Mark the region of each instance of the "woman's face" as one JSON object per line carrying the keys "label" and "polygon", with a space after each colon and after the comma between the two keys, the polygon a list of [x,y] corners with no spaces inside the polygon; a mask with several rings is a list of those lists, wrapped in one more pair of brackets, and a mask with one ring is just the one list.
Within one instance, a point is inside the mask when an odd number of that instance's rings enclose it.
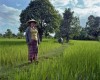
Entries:
{"label": "woman's face", "polygon": [[32,22],[30,23],[30,27],[36,27],[36,23]]}

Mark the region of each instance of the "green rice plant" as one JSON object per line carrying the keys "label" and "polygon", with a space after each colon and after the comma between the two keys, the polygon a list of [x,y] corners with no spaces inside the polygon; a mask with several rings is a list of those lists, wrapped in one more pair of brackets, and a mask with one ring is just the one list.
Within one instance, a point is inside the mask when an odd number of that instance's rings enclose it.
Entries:
{"label": "green rice plant", "polygon": [[[2,67],[7,66],[14,66],[19,64],[24,63],[28,61],[28,47],[25,40],[21,39],[22,40],[16,39],[6,39],[8,40],[3,39],[1,40],[0,41],[0,66],[4,66]],[[38,56],[40,56],[44,54],[46,54],[52,50],[57,48],[61,46],[61,44],[55,43],[54,44],[54,40],[43,39],[45,40],[43,40],[44,42],[39,45],[39,52]]]}
{"label": "green rice plant", "polygon": [[[7,39],[8,43],[4,43],[2,42],[4,41],[0,40],[1,45],[0,46],[0,64],[1,69],[0,70],[1,72],[2,70],[2,75],[0,75],[0,76],[3,80],[2,76],[8,78],[8,80],[100,80],[100,42],[94,41],[78,41],[73,40],[71,41],[67,44],[62,45],[58,43],[54,42],[56,40],[50,40],[44,39],[44,40],[39,46],[39,56],[41,56],[46,55],[48,58],[39,59],[39,63],[37,65],[34,63],[20,67],[13,68],[8,70],[4,67],[6,67],[6,65],[12,65],[12,66],[16,65],[21,64],[27,61],[27,46],[25,42],[25,40],[10,40],[13,42],[12,44],[9,39],[8,41]],[[6,69],[6,74],[3,74],[3,73],[5,70]],[[4,66],[3,69],[2,66],[3,66]],[[58,55],[59,54],[61,55]]]}

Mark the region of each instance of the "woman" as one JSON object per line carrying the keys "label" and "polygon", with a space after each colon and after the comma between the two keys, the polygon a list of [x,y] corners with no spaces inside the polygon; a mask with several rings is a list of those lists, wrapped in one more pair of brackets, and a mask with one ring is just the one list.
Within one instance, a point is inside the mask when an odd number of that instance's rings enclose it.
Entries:
{"label": "woman", "polygon": [[38,50],[38,31],[36,25],[37,22],[33,19],[32,19],[27,22],[29,25],[29,27],[27,27],[26,32],[26,41],[28,45],[28,61],[29,59],[32,63],[33,60],[37,62],[38,62],[37,58]]}

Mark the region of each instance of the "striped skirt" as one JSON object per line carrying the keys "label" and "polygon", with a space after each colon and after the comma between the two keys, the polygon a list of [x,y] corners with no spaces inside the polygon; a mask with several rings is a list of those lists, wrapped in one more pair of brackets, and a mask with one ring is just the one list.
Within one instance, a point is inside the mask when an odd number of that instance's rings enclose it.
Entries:
{"label": "striped skirt", "polygon": [[33,40],[32,41],[28,46],[28,60],[33,60],[37,59],[38,49],[38,47],[37,42],[39,41]]}

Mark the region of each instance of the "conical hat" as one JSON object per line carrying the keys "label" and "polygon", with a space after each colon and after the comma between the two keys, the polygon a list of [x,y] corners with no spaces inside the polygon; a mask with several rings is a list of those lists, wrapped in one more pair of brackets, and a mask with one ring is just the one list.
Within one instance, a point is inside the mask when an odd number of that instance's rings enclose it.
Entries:
{"label": "conical hat", "polygon": [[26,22],[28,23],[33,22],[37,23],[36,20],[32,19]]}

